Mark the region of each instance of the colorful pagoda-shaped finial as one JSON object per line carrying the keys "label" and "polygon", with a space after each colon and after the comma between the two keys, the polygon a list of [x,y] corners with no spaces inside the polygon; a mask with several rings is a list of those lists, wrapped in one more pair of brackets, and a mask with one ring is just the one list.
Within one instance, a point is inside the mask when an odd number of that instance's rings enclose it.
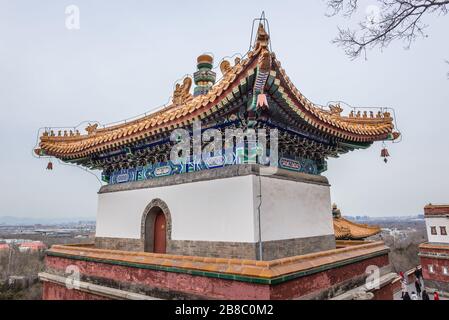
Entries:
{"label": "colorful pagoda-shaped finial", "polygon": [[213,57],[208,54],[202,54],[197,59],[197,66],[198,70],[194,74],[194,81],[196,86],[194,89],[194,96],[206,94],[215,83],[216,79],[216,72],[212,71],[213,65]]}

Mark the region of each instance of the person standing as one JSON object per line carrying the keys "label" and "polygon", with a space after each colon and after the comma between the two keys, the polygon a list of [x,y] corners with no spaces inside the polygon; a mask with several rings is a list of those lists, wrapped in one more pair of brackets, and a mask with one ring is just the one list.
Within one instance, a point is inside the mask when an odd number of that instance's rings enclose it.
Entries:
{"label": "person standing", "polygon": [[418,296],[421,296],[421,284],[419,280],[419,278],[416,278],[415,282],[415,286],[416,290]]}
{"label": "person standing", "polygon": [[413,291],[411,295],[411,300],[418,300],[418,295]]}
{"label": "person standing", "polygon": [[401,293],[402,291],[401,297],[403,298],[405,294],[406,292],[407,294],[407,286],[405,282],[401,280]]}
{"label": "person standing", "polygon": [[421,280],[422,274],[422,272],[420,268],[418,267],[416,267],[414,272],[415,276],[418,280]]}
{"label": "person standing", "polygon": [[403,282],[407,285],[408,285],[408,283],[407,274],[403,274],[405,273],[401,271],[400,274],[400,276]]}
{"label": "person standing", "polygon": [[437,291],[435,291],[434,294],[434,300],[440,300],[439,297],[439,295]]}
{"label": "person standing", "polygon": [[422,294],[422,300],[430,300],[430,298],[425,289],[424,291],[423,289]]}
{"label": "person standing", "polygon": [[419,265],[417,268],[416,266],[415,273],[414,271],[415,276],[419,281],[422,286],[424,286],[424,281],[422,273],[422,269]]}
{"label": "person standing", "polygon": [[405,292],[404,296],[401,298],[404,300],[411,300],[410,296],[409,296],[408,292]]}

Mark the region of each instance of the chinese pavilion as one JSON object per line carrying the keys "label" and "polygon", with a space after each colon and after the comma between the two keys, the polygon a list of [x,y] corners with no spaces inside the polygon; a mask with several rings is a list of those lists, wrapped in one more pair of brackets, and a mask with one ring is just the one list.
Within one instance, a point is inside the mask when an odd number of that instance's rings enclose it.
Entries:
{"label": "chinese pavilion", "polygon": [[333,223],[335,234],[335,238],[338,240],[362,240],[369,237],[373,236],[381,232],[381,228],[377,226],[371,226],[366,224],[362,224],[356,223],[347,219],[343,218],[341,214],[340,209],[338,209],[336,204],[333,204],[332,209],[333,219]]}
{"label": "chinese pavilion", "polygon": [[[55,157],[65,162],[100,170],[105,184],[99,191],[95,244],[88,246],[53,246],[47,253],[47,271],[41,274],[45,298],[114,298],[145,299],[149,297],[175,298],[179,297],[263,299],[301,298],[332,298],[340,288],[355,288],[363,283],[366,266],[375,265],[381,269],[382,287],[388,287],[389,272],[388,249],[382,242],[336,241],[339,232],[363,227],[340,221],[335,223],[331,215],[330,184],[322,174],[326,169],[326,159],[357,149],[366,148],[376,141],[395,140],[399,135],[395,130],[390,112],[353,111],[347,116],[338,104],[325,108],[313,104],[295,87],[270,48],[270,38],[261,22],[251,51],[232,63],[224,59],[220,64],[221,78],[218,82],[211,55],[203,54],[197,58],[197,69],[192,78],[186,77],[174,90],[172,103],[160,110],[135,120],[103,128],[96,124],[88,125],[85,135],[76,130],[45,130],[35,151],[37,155]],[[201,133],[213,128],[223,133],[228,129],[256,129],[277,130],[277,161],[269,165],[277,170],[266,174],[267,165],[249,161],[248,152],[237,146],[224,145],[223,150],[231,149],[231,158],[220,155],[198,161],[189,153],[181,163],[171,161],[171,152],[176,141],[171,138],[174,129],[184,129],[193,136],[196,121],[201,121]],[[81,279],[76,290],[64,289],[66,278],[63,269],[71,263],[81,268]],[[200,141],[200,146],[205,147],[208,141]],[[362,239],[360,234],[350,238]],[[274,142],[270,140],[270,154]]]}

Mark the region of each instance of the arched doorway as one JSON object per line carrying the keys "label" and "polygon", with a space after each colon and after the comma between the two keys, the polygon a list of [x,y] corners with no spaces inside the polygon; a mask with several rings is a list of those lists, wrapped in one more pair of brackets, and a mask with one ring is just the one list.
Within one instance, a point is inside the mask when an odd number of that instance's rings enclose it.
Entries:
{"label": "arched doorway", "polygon": [[164,214],[161,210],[156,216],[154,226],[154,248],[153,252],[156,253],[166,253],[166,219]]}
{"label": "arched doorway", "polygon": [[161,199],[154,199],[146,208],[143,214],[142,219],[141,237],[143,244],[143,250],[146,252],[163,253],[167,253],[167,246],[168,242],[171,238],[171,216],[167,206]]}

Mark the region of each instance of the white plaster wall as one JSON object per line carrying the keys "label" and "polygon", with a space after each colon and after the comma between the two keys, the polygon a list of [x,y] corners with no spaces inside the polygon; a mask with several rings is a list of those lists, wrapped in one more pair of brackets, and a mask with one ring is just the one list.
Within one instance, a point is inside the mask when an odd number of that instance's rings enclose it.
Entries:
{"label": "white plaster wall", "polygon": [[[141,231],[141,218],[146,207],[155,197],[163,200],[167,205],[171,213],[172,223],[172,240],[183,240],[249,242],[257,242],[259,238],[258,211],[259,201],[259,177],[251,175],[161,187],[99,194],[96,236],[101,237],[128,238],[139,239]],[[261,212],[263,241],[308,237],[334,234],[331,210],[330,190],[328,186],[319,185],[267,177],[261,177],[262,185],[262,199]]]}
{"label": "white plaster wall", "polygon": [[172,239],[177,240],[233,241],[238,242],[255,242],[254,226],[253,187],[253,181],[252,176],[236,177],[161,187],[99,194],[97,217],[97,226],[96,233],[97,237],[140,238],[142,216],[146,207],[153,199],[158,198],[166,203],[171,213],[172,223]]}
{"label": "white plaster wall", "polygon": [[[327,186],[279,179],[261,176],[262,188],[261,223],[262,241],[309,237],[334,234],[333,223],[331,209],[330,188]],[[254,181],[255,199],[254,205],[255,209],[255,221],[258,221],[257,208],[259,204],[259,177],[253,176]],[[256,227],[255,233],[258,239],[258,231]]]}
{"label": "white plaster wall", "polygon": [[[444,236],[440,234],[440,226],[446,226],[446,230],[448,234],[449,234],[449,218],[443,217],[427,217],[429,218],[425,218],[426,224],[427,233],[429,242],[444,243],[449,243],[449,235],[446,235]],[[431,226],[435,226],[436,227],[437,235],[432,235],[431,232]]]}

